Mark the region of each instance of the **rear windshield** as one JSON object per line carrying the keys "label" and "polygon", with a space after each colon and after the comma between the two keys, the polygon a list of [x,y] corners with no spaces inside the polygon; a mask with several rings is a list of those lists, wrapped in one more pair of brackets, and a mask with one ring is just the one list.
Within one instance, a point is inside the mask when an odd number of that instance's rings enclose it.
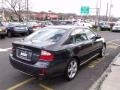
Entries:
{"label": "rear windshield", "polygon": [[48,41],[52,42],[56,42],[59,41],[65,32],[67,30],[63,29],[42,29],[39,31],[35,32],[24,39],[27,40],[40,42],[44,42],[47,41],[48,43]]}

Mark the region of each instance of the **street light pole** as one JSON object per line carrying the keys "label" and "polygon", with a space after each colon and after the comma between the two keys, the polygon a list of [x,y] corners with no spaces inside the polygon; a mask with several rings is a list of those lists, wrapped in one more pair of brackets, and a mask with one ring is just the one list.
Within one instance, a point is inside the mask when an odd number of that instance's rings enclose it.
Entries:
{"label": "street light pole", "polygon": [[111,0],[110,5],[109,17],[108,21],[112,20],[111,19],[111,14],[112,4],[112,0]]}
{"label": "street light pole", "polygon": [[27,23],[28,21],[29,17],[28,19],[29,15],[28,16],[29,12],[29,2],[30,1],[26,0],[26,4],[27,14]]}
{"label": "street light pole", "polygon": [[107,3],[106,15],[106,22],[108,19],[108,9],[109,3]]}
{"label": "street light pole", "polygon": [[99,11],[98,4],[98,0],[97,0],[96,5],[96,18],[95,25],[99,24],[98,23],[98,15]]}
{"label": "street light pole", "polygon": [[99,6],[100,4],[99,9],[99,20],[97,21],[100,21],[101,11],[101,0],[100,1]]}
{"label": "street light pole", "polygon": [[21,22],[21,0],[19,0],[18,5],[19,10],[19,14],[18,19],[19,17],[19,22]]}
{"label": "street light pole", "polygon": [[2,0],[1,4],[2,3],[1,7],[2,5],[2,20],[3,22],[5,18],[4,17],[5,15],[4,12],[5,14],[4,9],[4,1]]}

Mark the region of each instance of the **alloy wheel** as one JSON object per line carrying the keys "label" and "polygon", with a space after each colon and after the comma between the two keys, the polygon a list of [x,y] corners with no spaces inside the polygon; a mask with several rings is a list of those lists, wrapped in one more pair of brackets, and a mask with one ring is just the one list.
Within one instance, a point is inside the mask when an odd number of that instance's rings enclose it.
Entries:
{"label": "alloy wheel", "polygon": [[78,69],[78,65],[76,60],[73,60],[69,63],[67,72],[69,79],[73,79],[74,78],[76,74]]}

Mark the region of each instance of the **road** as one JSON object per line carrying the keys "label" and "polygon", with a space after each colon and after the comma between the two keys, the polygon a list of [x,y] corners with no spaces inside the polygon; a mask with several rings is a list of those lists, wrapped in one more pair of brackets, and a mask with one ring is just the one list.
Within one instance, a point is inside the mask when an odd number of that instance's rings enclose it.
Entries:
{"label": "road", "polygon": [[107,31],[98,32],[98,34],[99,34],[105,38],[107,42],[107,47],[106,56],[103,58],[98,58],[94,59],[85,65],[81,67],[80,68],[78,73],[75,79],[69,82],[65,81],[63,77],[61,76],[44,80],[37,79],[37,80],[32,77],[25,75],[15,69],[10,65],[9,60],[9,54],[11,51],[11,43],[16,40],[19,40],[20,37],[7,38],[2,40],[0,40],[0,90],[88,90],[93,83],[98,79],[109,65],[114,58],[120,51],[120,33],[115,33]]}

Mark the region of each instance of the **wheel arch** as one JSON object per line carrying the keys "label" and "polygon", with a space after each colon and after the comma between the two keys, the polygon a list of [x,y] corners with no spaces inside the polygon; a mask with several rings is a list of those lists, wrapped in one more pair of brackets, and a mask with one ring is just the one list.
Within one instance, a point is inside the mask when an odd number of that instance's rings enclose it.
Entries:
{"label": "wheel arch", "polygon": [[77,60],[78,64],[79,67],[80,65],[80,61],[78,56],[73,56],[72,58]]}

